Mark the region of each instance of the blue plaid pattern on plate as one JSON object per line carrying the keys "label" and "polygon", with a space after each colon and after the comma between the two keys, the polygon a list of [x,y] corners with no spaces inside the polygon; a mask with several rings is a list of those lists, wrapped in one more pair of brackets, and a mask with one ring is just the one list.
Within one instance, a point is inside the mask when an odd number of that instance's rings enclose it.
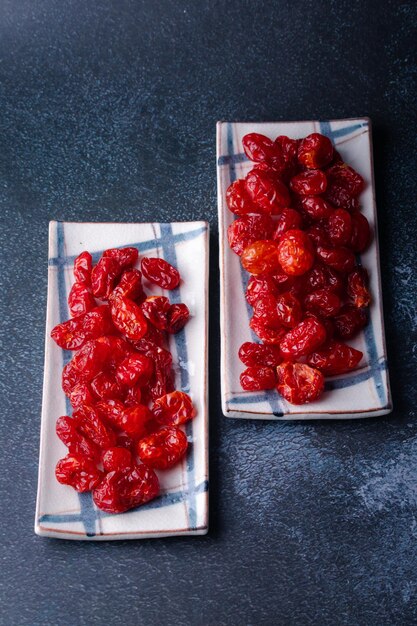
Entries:
{"label": "blue plaid pattern on plate", "polygon": [[[392,410],[389,386],[383,324],[376,212],[373,174],[370,121],[366,117],[342,120],[324,121],[253,123],[237,123],[219,122],[217,128],[217,167],[221,287],[221,334],[222,404],[224,414],[229,417],[268,419],[336,419],[382,415]],[[374,232],[373,242],[368,250],[358,259],[370,272],[370,283],[373,299],[370,312],[370,321],[364,332],[350,343],[364,352],[365,357],[358,370],[345,375],[329,378],[326,383],[326,392],[319,401],[300,407],[289,404],[274,391],[255,393],[241,391],[239,375],[244,368],[237,356],[239,346],[246,341],[259,341],[247,325],[253,312],[244,297],[249,275],[242,269],[238,258],[229,248],[227,240],[227,229],[234,217],[228,209],[225,200],[226,189],[235,179],[244,177],[252,166],[242,150],[242,137],[249,132],[259,132],[273,138],[279,135],[300,138],[314,132],[319,132],[330,137],[343,158],[365,178],[367,185],[360,198],[361,210],[370,222]]]}
{"label": "blue plaid pattern on plate", "polygon": [[[206,222],[131,224],[50,222],[46,344],[38,491],[35,525],[35,532],[40,535],[71,539],[98,540],[154,537],[185,534],[205,534],[208,528],[208,414],[207,410],[208,226]],[[84,249],[90,250],[95,263],[107,247],[138,246],[141,255],[160,256],[178,267],[183,280],[178,288],[168,293],[172,302],[184,301],[190,307],[191,317],[185,328],[170,339],[175,366],[176,388],[190,393],[197,408],[197,417],[186,425],[186,433],[190,443],[188,454],[181,464],[167,472],[159,472],[161,496],[139,508],[117,515],[104,514],[95,507],[90,493],[78,494],[69,487],[59,484],[54,477],[55,463],[66,454],[66,448],[55,435],[55,422],[60,415],[71,414],[71,407],[61,388],[61,369],[70,359],[73,353],[60,349],[50,338],[50,330],[58,323],[69,318],[67,299],[73,281],[72,272],[74,259]],[[164,293],[158,287],[147,285],[147,291],[154,295]]]}

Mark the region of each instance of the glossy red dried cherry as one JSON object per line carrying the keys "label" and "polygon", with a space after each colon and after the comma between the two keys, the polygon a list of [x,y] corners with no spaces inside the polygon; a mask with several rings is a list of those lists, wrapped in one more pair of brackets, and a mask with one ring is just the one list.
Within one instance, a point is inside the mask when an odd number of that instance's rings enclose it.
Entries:
{"label": "glossy red dried cherry", "polygon": [[324,389],[324,378],[322,373],[318,370],[306,364],[300,363],[284,362],[277,366],[277,389],[282,396],[289,402],[296,405],[303,404],[317,400],[321,395]]}
{"label": "glossy red dried cherry", "polygon": [[180,284],[180,275],[177,269],[165,260],[160,258],[151,258],[143,257],[141,263],[141,267],[143,274],[148,280],[164,289],[171,290],[175,289]]}
{"label": "glossy red dried cherry", "polygon": [[188,446],[187,438],[184,432],[179,428],[175,426],[166,426],[154,433],[140,440],[137,445],[137,453],[142,462],[148,466],[160,470],[165,470],[174,466],[186,453]]}

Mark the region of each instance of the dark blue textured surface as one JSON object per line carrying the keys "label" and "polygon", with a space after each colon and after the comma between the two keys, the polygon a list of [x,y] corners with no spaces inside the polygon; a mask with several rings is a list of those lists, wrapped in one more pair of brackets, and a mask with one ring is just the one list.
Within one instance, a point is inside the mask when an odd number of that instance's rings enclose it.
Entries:
{"label": "dark blue textured surface", "polygon": [[[416,3],[409,1],[277,1],[126,0],[94,2],[67,0],[4,0],[0,4],[1,331],[1,449],[2,561],[0,571],[0,623],[9,626],[120,624],[295,625],[400,625],[417,623],[417,440],[415,368],[416,292],[415,268],[416,196]],[[52,218],[70,220],[136,220],[209,219],[212,223],[210,344],[211,466],[211,533],[206,537],[98,544],[45,540],[33,535],[41,395],[46,294],[47,221]],[[235,120],[324,119],[366,115],[372,117],[386,326],[395,412],[387,418],[349,423],[255,423],[225,420],[220,411],[218,361],[218,284],[214,122],[218,119]]]}

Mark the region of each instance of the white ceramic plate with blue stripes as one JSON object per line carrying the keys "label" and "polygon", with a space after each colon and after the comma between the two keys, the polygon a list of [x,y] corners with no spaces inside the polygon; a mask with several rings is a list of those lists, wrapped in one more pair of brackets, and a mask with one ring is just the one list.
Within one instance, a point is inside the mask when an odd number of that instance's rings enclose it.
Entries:
{"label": "white ceramic plate with blue stripes", "polygon": [[[377,416],[389,413],[392,409],[389,385],[383,321],[380,272],[370,122],[369,118],[355,118],[329,121],[282,122],[264,123],[237,123],[219,122],[217,126],[217,173],[220,247],[221,297],[221,356],[222,408],[226,416],[236,418],[278,419],[340,419]],[[372,243],[360,260],[370,273],[370,287],[373,297],[369,324],[361,334],[349,343],[363,352],[364,357],[358,370],[345,375],[328,378],[323,396],[317,401],[301,407],[289,404],[276,391],[258,392],[243,392],[240,386],[239,376],[244,367],[238,358],[238,349],[243,342],[257,340],[251,334],[249,323],[251,309],[244,299],[248,276],[241,268],[239,257],[228,248],[227,229],[234,217],[227,207],[225,200],[226,191],[231,182],[246,175],[252,165],[242,151],[242,136],[251,132],[261,133],[273,139],[279,135],[286,135],[292,138],[301,138],[313,132],[319,132],[330,137],[343,159],[363,176],[367,185],[360,197],[361,210],[370,222],[374,235]]]}
{"label": "white ceramic plate with blue stripes", "polygon": [[[35,532],[40,535],[68,539],[95,540],[130,539],[179,535],[206,534],[208,527],[208,437],[207,380],[208,346],[207,339],[208,317],[208,225],[205,221],[163,224],[78,223],[50,222],[46,341],[38,490],[35,525]],[[73,353],[61,349],[50,339],[50,331],[57,324],[69,318],[67,299],[73,280],[72,268],[75,257],[83,250],[91,251],[95,263],[107,247],[137,246],[141,255],[163,257],[179,269],[182,279],[179,287],[168,294],[172,302],[186,302],[192,316],[184,329],[170,338],[170,346],[175,364],[176,388],[190,394],[197,411],[196,417],[186,425],[186,432],[190,445],[186,458],[170,471],[158,472],[161,485],[161,495],[156,499],[127,513],[112,515],[101,512],[93,504],[91,493],[78,494],[70,487],[57,483],[54,472],[56,462],[68,452],[55,433],[55,424],[58,417],[71,413],[71,407],[61,388],[61,374],[63,366],[71,357]],[[164,293],[158,287],[146,290],[154,295]]]}

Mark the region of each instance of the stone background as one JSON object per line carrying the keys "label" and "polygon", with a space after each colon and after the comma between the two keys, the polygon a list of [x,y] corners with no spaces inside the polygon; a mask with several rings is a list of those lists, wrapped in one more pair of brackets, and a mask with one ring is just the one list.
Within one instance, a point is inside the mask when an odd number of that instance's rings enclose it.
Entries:
{"label": "stone background", "polygon": [[[8,626],[175,625],[391,626],[417,623],[417,438],[415,369],[416,293],[416,78],[417,5],[412,1],[280,0],[2,0],[0,4],[1,402],[0,504],[1,508],[0,624]],[[33,535],[40,419],[47,273],[47,224],[50,219],[89,221],[148,221],[209,219],[212,226],[210,296],[211,531],[207,537],[96,544],[43,539]],[[219,385],[218,264],[215,161],[215,124],[217,120],[288,120],[366,116],[373,120],[375,164],[387,340],[395,411],[386,418],[340,423],[256,423],[226,420],[220,412]]]}

